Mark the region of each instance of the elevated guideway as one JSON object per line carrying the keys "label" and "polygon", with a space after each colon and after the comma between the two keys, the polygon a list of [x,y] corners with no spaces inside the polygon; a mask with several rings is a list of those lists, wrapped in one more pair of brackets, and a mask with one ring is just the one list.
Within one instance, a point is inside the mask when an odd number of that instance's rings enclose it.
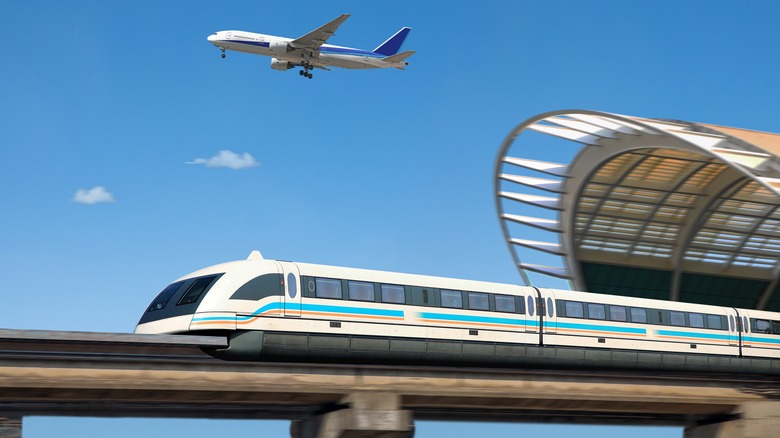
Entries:
{"label": "elevated guideway", "polygon": [[225,338],[215,337],[0,330],[0,417],[7,418],[0,426],[0,436],[13,436],[14,430],[21,431],[20,418],[32,415],[131,417],[178,417],[294,420],[293,436],[353,436],[357,433],[382,433],[386,436],[408,436],[413,429],[413,419],[427,420],[521,421],[574,423],[645,424],[689,426],[691,434],[730,424],[742,424],[756,412],[780,412],[779,376],[740,375],[683,371],[606,371],[596,363],[591,367],[506,369],[297,363],[233,362],[215,359],[202,352],[200,347],[217,348],[226,346]]}

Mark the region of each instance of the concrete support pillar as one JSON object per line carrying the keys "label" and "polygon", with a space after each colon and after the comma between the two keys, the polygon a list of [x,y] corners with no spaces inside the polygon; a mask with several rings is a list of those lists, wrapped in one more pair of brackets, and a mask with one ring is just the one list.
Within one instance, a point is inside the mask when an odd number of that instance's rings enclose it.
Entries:
{"label": "concrete support pillar", "polygon": [[396,394],[367,392],[357,392],[349,395],[342,400],[344,408],[332,411],[306,420],[294,421],[291,427],[291,438],[411,438],[414,434],[414,426],[411,411],[400,409],[400,396]]}
{"label": "concrete support pillar", "polygon": [[21,438],[22,434],[22,417],[0,417],[0,438]]}
{"label": "concrete support pillar", "polygon": [[721,422],[706,425],[685,427],[684,438],[772,438],[780,436],[780,401],[761,401],[759,402],[747,402],[734,411],[733,419]]}

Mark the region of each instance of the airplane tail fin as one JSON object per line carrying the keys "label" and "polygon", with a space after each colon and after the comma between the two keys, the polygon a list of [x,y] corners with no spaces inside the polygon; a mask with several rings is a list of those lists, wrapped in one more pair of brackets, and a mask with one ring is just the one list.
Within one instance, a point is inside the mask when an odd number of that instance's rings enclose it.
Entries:
{"label": "airplane tail fin", "polygon": [[404,27],[391,37],[375,49],[374,48],[373,52],[387,57],[397,54],[402,44],[411,30],[412,29],[408,27]]}

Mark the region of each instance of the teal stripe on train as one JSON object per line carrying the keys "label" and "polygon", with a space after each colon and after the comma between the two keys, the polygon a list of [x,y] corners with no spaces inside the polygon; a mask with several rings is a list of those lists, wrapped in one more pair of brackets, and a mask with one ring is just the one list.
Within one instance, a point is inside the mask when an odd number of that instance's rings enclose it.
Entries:
{"label": "teal stripe on train", "polygon": [[780,338],[773,338],[761,336],[757,336],[754,334],[750,336],[743,335],[744,341],[746,343],[750,342],[774,344],[775,345],[780,346]]}
{"label": "teal stripe on train", "polygon": [[[525,320],[521,319],[503,318],[487,317],[468,315],[435,313],[427,312],[421,312],[416,314],[420,318],[442,322],[465,322],[495,324],[501,324],[513,326],[524,326],[538,328],[540,322],[536,318]],[[562,329],[572,329],[602,333],[607,332],[618,334],[633,334],[646,335],[647,331],[643,328],[625,327],[602,325],[548,321],[544,323],[549,330]]]}
{"label": "teal stripe on train", "polygon": [[[340,313],[350,315],[356,315],[379,316],[404,318],[404,312],[399,310],[377,309],[355,307],[312,304],[303,304],[299,306],[295,303],[292,307],[289,302],[287,308],[296,310],[300,307],[301,311]],[[275,302],[261,307],[253,312],[249,315],[239,315],[235,318],[237,322],[244,321],[255,318],[265,312],[273,310],[281,310],[285,308],[283,303]],[[192,322],[214,321],[230,321],[224,317],[216,316],[214,317],[197,317],[193,318]]]}
{"label": "teal stripe on train", "polygon": [[[265,312],[272,310],[280,310],[283,308],[281,303],[275,302],[261,307],[249,315],[242,315],[236,316],[236,321],[244,321],[255,317]],[[223,316],[215,316],[213,317],[194,317],[192,320],[193,323],[197,322],[212,321],[231,321]]]}
{"label": "teal stripe on train", "polygon": [[524,326],[527,322],[523,319],[503,318],[453,314],[446,314],[426,312],[420,312],[415,315],[420,318],[444,322],[470,322],[475,323],[498,324],[517,326]]}
{"label": "teal stripe on train", "polygon": [[660,336],[674,337],[685,338],[691,338],[705,340],[717,340],[728,341],[731,337],[727,334],[713,333],[691,332],[672,330],[657,330],[656,333]]}
{"label": "teal stripe on train", "polygon": [[339,313],[374,316],[397,317],[404,318],[404,312],[400,310],[379,309],[330,305],[310,304],[303,304],[300,309],[304,311]]}
{"label": "teal stripe on train", "polygon": [[638,334],[645,335],[647,334],[647,330],[643,328],[614,326],[609,325],[587,324],[580,323],[558,322],[556,328],[588,331],[609,332],[617,334]]}

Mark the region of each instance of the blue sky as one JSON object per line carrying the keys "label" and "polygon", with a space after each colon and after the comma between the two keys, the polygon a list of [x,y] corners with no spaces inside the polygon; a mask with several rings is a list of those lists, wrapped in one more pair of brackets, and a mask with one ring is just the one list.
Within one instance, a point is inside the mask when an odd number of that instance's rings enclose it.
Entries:
{"label": "blue sky", "polygon": [[[582,108],[640,116],[691,120],[780,133],[776,18],[780,4],[768,1],[587,1],[377,2],[119,1],[26,2],[4,1],[0,30],[6,49],[0,60],[0,268],[5,289],[0,296],[0,328],[130,332],[155,293],[176,277],[208,265],[246,257],[254,248],[271,258],[513,283],[520,281],[501,237],[492,194],[493,162],[504,136],[521,121],[548,110]],[[403,48],[417,50],[407,70],[317,71],[313,80],[304,80],[296,73],[270,70],[270,58],[233,53],[223,60],[205,37],[216,30],[237,29],[297,37],[345,12],[353,15],[329,42],[371,50],[404,25],[414,28]],[[177,420],[102,420],[33,418],[26,420],[26,438],[50,436],[71,426],[82,436],[159,436],[186,431],[191,437],[210,436],[208,427],[229,425],[230,431],[285,436],[285,422],[200,422]],[[470,436],[468,432],[490,430],[498,436],[543,429],[549,436],[567,436],[572,430],[561,426],[479,425],[424,423],[418,436]],[[626,432],[633,435],[680,436],[680,429],[662,428]],[[600,435],[604,428],[576,428],[583,437]],[[207,166],[214,157],[242,168]]]}

